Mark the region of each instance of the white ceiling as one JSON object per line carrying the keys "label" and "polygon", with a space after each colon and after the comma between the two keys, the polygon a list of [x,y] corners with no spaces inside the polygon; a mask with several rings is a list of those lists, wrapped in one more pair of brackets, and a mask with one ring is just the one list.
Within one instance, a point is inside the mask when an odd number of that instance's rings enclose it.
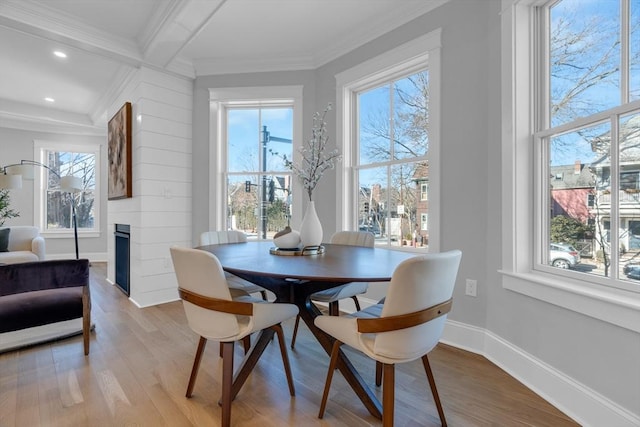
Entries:
{"label": "white ceiling", "polygon": [[[0,127],[36,130],[54,130],[75,133],[104,133],[107,106],[114,100],[123,78],[132,70],[143,65],[190,78],[211,74],[316,68],[446,2],[448,0],[0,0]],[[54,49],[63,51],[69,56],[63,60],[53,55]],[[45,102],[44,97],[55,98],[55,103]]]}

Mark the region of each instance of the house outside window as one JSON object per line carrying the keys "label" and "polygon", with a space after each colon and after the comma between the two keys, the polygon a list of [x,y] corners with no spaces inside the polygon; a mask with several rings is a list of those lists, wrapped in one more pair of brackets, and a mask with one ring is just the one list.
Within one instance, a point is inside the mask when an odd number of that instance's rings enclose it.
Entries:
{"label": "house outside window", "polygon": [[[374,232],[377,246],[406,247],[423,251],[430,250],[427,231],[438,227],[427,227],[422,220],[438,221],[437,212],[427,217],[426,184],[434,170],[433,159],[437,158],[438,120],[430,107],[438,97],[439,57],[439,32],[434,32],[399,49],[382,55],[360,66],[336,76],[339,89],[338,121],[343,127],[343,173],[339,178],[345,195],[341,210],[342,217],[347,222],[343,228],[355,228]],[[413,54],[407,55],[413,49]]]}
{"label": "house outside window", "polygon": [[[541,264],[548,264],[550,243],[567,243],[577,248],[582,256],[582,264],[575,268],[576,274],[597,276],[609,279],[614,285],[620,280],[638,286],[640,282],[625,277],[624,264],[640,261],[640,254],[629,227],[631,218],[640,218],[640,188],[638,184],[638,169],[640,165],[640,106],[637,101],[640,97],[640,46],[629,42],[640,38],[640,2],[625,0],[585,4],[572,0],[552,1],[540,9],[540,20],[544,36],[545,53],[539,62],[543,65],[540,82],[544,100],[539,109],[539,130],[535,136],[543,154],[540,188],[548,188],[548,196],[542,199],[553,204],[551,210],[542,202],[540,212],[544,213],[541,223]],[[591,202],[585,206],[585,198]]]}
{"label": "house outside window", "polygon": [[[46,165],[49,169],[35,166],[34,173],[36,178],[35,197],[35,217],[43,233],[51,237],[68,237],[73,230],[72,213],[72,203],[75,204],[77,226],[79,235],[99,232],[99,214],[100,206],[98,194],[100,172],[99,167],[99,147],[71,146],[67,144],[36,142],[36,157],[40,163]],[[80,178],[82,183],[82,190],[74,193],[65,193],[60,191],[59,176],[63,177],[69,175]]]}
{"label": "house outside window", "polygon": [[423,201],[429,200],[428,199],[428,183],[421,183],[421,190],[420,194],[421,194],[420,200]]}

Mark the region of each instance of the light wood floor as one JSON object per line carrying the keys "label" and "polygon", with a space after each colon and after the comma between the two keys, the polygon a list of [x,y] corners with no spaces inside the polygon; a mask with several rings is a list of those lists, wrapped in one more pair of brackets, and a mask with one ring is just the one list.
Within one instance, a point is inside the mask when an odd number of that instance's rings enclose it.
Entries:
{"label": "light wood floor", "polygon": [[[92,271],[93,318],[97,328],[91,339],[91,354],[84,357],[81,336],[0,355],[0,427],[25,426],[219,426],[221,410],[217,404],[220,393],[221,364],[217,344],[212,342],[207,347],[192,399],[184,397],[198,337],[188,328],[180,301],[138,310],[118,289],[105,282],[105,264],[94,264]],[[382,424],[369,414],[339,374],[334,375],[332,390],[324,419],[317,418],[329,358],[302,324],[295,350],[289,351],[297,395],[290,399],[276,342],[269,346],[232,406],[232,426],[377,426]],[[429,355],[449,426],[576,426],[574,422],[483,357],[445,345],[440,345]],[[396,378],[396,426],[440,426],[439,420],[421,363],[417,362],[397,366]],[[374,387],[374,363],[363,356],[350,352],[351,358],[365,379]],[[289,321],[284,326],[287,339],[291,337],[293,322]],[[239,363],[243,353],[238,347],[236,354]]]}

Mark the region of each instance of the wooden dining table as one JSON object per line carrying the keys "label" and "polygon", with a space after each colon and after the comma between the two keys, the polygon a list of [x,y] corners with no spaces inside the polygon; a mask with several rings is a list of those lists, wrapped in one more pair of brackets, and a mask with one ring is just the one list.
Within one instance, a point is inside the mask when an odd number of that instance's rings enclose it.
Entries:
{"label": "wooden dining table", "polygon": [[[276,302],[295,304],[299,309],[300,317],[326,352],[330,355],[335,339],[315,326],[314,319],[323,313],[310,301],[310,294],[351,282],[380,282],[389,281],[397,265],[417,254],[376,247],[372,248],[344,245],[324,244],[324,253],[313,255],[277,255],[270,252],[274,244],[268,240],[242,243],[208,245],[197,248],[213,253],[219,260],[224,270],[267,289],[275,294]],[[380,419],[382,412],[380,402],[341,350],[337,367],[346,380],[371,414]],[[232,396],[236,395],[273,335],[273,331],[267,328],[258,338],[244,362],[235,375]]]}

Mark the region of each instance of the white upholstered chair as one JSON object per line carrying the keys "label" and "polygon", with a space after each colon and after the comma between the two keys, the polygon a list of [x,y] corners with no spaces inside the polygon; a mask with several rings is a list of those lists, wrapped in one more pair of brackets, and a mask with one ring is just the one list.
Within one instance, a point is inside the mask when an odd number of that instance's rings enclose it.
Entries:
{"label": "white upholstered chair", "polygon": [[[234,343],[247,337],[252,333],[269,328],[274,329],[279,339],[280,348],[289,389],[291,396],[295,396],[295,391],[282,329],[280,323],[298,314],[298,309],[295,305],[270,303],[248,295],[232,298],[219,260],[211,253],[196,249],[173,247],[170,250],[179,287],[179,292],[190,328],[200,337],[187,390],[186,397],[191,397],[205,346],[208,339],[220,341],[223,348],[222,396],[221,400],[222,412],[222,426],[226,427],[230,425],[231,413],[231,403],[242,386],[245,378],[233,389],[234,363]],[[247,352],[241,366],[252,353]]]}
{"label": "white upholstered chair", "polygon": [[[364,282],[352,282],[340,286],[315,293],[311,295],[311,300],[314,301],[327,303],[329,308],[329,314],[335,316],[339,316],[339,300],[348,298],[352,298],[355,304],[357,312],[361,309],[357,296],[365,293],[368,288],[368,283]],[[369,247],[373,247],[375,242],[375,237],[371,232],[357,231],[339,231],[332,235],[329,243],[334,244]],[[291,348],[294,348],[299,325],[300,317],[297,315],[291,342]]]}
{"label": "white upholstered chair", "polygon": [[5,253],[0,248],[0,263],[6,264],[10,264],[26,262],[41,261],[45,260],[46,251],[45,248],[45,240],[40,234],[39,228],[34,226],[12,226],[10,227],[0,227],[0,233],[8,233],[8,246]]}
{"label": "white upholstered chair", "polygon": [[323,396],[319,414],[319,419],[323,417],[333,374],[341,345],[346,344],[362,352],[377,362],[376,385],[380,384],[380,369],[383,374],[383,426],[392,426],[394,417],[394,382],[395,364],[421,359],[431,388],[442,425],[446,427],[446,421],[427,355],[437,344],[443,331],[447,314],[451,306],[451,300],[461,256],[460,250],[453,250],[448,252],[420,255],[404,261],[395,270],[387,292],[385,303],[372,306],[360,312],[345,316],[318,316],[315,320],[315,325],[335,338]]}
{"label": "white upholstered chair", "polygon": [[[247,237],[243,232],[236,230],[226,230],[224,231],[209,231],[201,233],[200,238],[200,246],[215,244],[240,243],[247,242]],[[225,275],[230,288],[234,290],[243,291],[248,294],[257,293],[259,292],[264,300],[267,300],[267,294],[265,289],[259,286],[238,277],[230,273],[225,273]]]}

